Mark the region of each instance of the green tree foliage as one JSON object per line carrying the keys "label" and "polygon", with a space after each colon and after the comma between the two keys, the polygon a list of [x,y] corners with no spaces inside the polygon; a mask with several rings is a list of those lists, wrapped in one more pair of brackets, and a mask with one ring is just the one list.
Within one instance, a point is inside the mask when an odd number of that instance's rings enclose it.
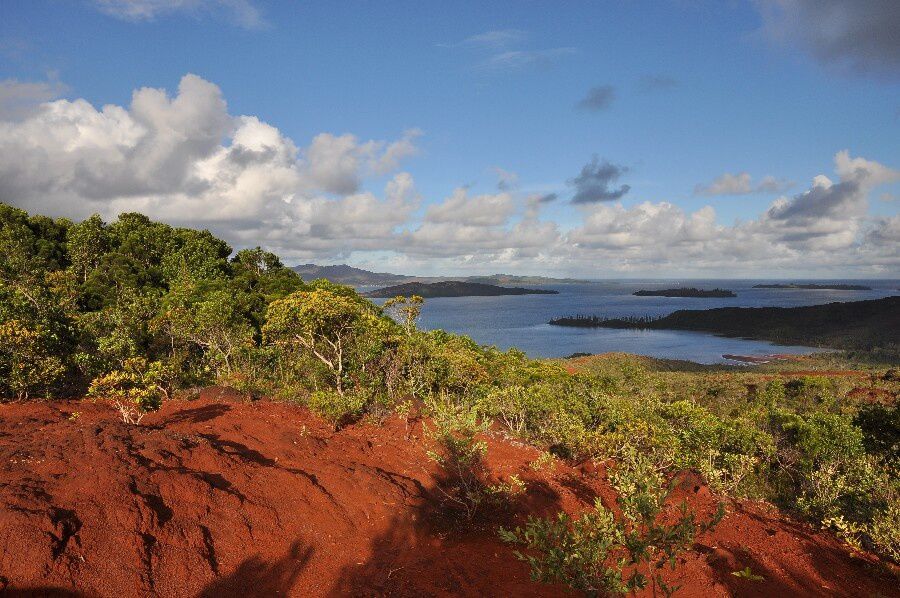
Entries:
{"label": "green tree foliage", "polygon": [[308,291],[299,291],[283,299],[275,301],[269,306],[263,332],[264,338],[290,351],[295,347],[312,355],[331,372],[335,391],[343,396],[347,377],[361,365],[360,360],[366,335],[376,325],[377,315],[373,306],[356,295],[324,285]]}
{"label": "green tree foliage", "polygon": [[22,399],[36,394],[49,393],[66,371],[60,358],[48,352],[54,343],[47,330],[41,325],[31,328],[24,326],[19,320],[9,320],[0,324],[0,386],[0,391]]}

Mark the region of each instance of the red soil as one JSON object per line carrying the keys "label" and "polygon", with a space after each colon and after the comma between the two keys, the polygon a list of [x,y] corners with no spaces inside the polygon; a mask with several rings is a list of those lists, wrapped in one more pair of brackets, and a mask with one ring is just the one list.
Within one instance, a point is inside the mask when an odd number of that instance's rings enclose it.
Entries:
{"label": "red soil", "polygon": [[[495,527],[523,521],[527,513],[548,515],[560,508],[575,512],[591,504],[598,494],[608,504],[612,497],[600,467],[559,464],[536,473],[529,465],[539,454],[535,449],[495,437],[490,438],[489,466],[499,480],[518,473],[529,489],[508,511],[487,513],[473,525],[465,524],[442,508],[438,469],[428,459],[420,425],[391,418],[380,426],[361,423],[336,432],[301,407],[263,401],[247,402],[229,392],[207,392],[196,401],[172,400],[138,427],[122,424],[110,406],[91,402],[27,402],[0,405],[0,594],[15,596],[320,596],[359,595],[438,596],[442,595],[559,596],[565,589],[531,583],[527,569],[496,536]],[[701,536],[670,577],[684,596],[899,595],[897,580],[870,556],[853,554],[830,535],[789,519],[760,504],[728,502],[728,515],[714,532]],[[685,474],[676,493],[704,516],[712,512],[718,502],[694,475]],[[748,566],[765,581],[749,581],[730,574]]]}

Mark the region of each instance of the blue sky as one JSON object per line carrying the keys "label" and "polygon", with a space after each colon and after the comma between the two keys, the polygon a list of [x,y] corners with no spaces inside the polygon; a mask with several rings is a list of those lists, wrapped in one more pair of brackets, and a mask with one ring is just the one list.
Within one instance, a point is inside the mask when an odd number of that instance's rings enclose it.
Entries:
{"label": "blue sky", "polygon": [[[129,110],[134,90],[157,87],[175,99],[182,76],[190,73],[217,88],[231,118],[248,114],[269,125],[297,148],[296,179],[264,199],[241,196],[264,191],[242,185],[218,192],[265,212],[252,227],[253,211],[204,219],[178,205],[193,203],[189,171],[168,187],[117,184],[116,191],[85,192],[75,164],[89,158],[71,152],[50,161],[61,170],[40,199],[26,197],[35,186],[25,164],[0,170],[0,201],[74,217],[139,208],[175,223],[209,227],[237,246],[262,243],[286,255],[286,261],[343,262],[423,273],[500,271],[624,275],[899,275],[900,149],[900,7],[889,1],[704,1],[371,3],[184,0],[0,1],[0,101],[7,100],[7,150],[18,157],[46,143],[24,135],[53,135],[43,103],[84,98],[97,111],[109,103]],[[364,166],[380,156],[356,154],[357,185],[311,184],[302,172],[312,140],[321,133],[352,134],[359,144],[383,140],[381,152],[406,133],[410,147],[390,164]],[[594,158],[613,167],[611,178],[592,170],[590,180],[611,193],[578,205],[570,202],[580,189],[573,181]],[[139,157],[171,150],[173,161],[182,155],[169,140],[148,150],[126,152],[102,163],[144,173]],[[813,178],[821,174],[835,183],[852,180],[855,196],[816,200]],[[390,202],[384,187],[400,173],[408,173],[415,191],[401,204]],[[199,162],[235,146],[232,127],[224,127],[221,144],[183,155]],[[836,154],[866,161],[867,177],[836,173]],[[379,223],[378,231],[364,230],[368,211],[402,211],[402,217]],[[349,208],[363,215],[355,228],[340,221]],[[797,207],[766,216],[780,196]],[[293,206],[272,220],[273,200]],[[440,213],[457,188],[468,195]],[[524,220],[543,227],[540,232],[515,230]],[[92,113],[67,114],[66,119],[97,120]],[[659,234],[668,219],[681,234]],[[592,108],[583,102],[593,89],[599,99]],[[499,187],[498,169],[511,173]],[[659,241],[676,250],[658,251]],[[351,199],[368,191],[372,199]],[[535,201],[552,193],[555,201]]]}

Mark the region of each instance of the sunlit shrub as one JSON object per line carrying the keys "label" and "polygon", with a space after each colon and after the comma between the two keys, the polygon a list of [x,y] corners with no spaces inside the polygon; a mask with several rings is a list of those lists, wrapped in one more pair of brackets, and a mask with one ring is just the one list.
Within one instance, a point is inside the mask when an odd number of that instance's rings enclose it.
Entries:
{"label": "sunlit shrub", "polygon": [[665,583],[660,571],[666,564],[675,569],[678,554],[690,548],[696,535],[715,527],[724,515],[723,505],[709,521],[698,524],[694,515],[683,502],[676,518],[662,516],[670,490],[651,461],[634,452],[624,459],[613,471],[611,480],[618,493],[618,504],[621,516],[617,517],[597,499],[593,508],[576,519],[561,511],[555,519],[529,518],[526,526],[510,530],[500,529],[502,540],[524,547],[515,555],[530,564],[532,578],[538,581],[566,584],[589,595],[618,594],[641,590],[649,585],[668,595],[678,589]]}
{"label": "sunlit shrub", "polygon": [[125,361],[123,367],[93,380],[88,391],[89,396],[111,401],[116,407],[125,423],[137,425],[148,412],[158,410],[161,406],[163,398],[168,394],[168,382],[173,374],[166,365],[160,362],[147,363],[144,358],[133,358]]}
{"label": "sunlit shrub", "polygon": [[336,431],[343,425],[359,418],[362,414],[367,402],[365,397],[359,393],[353,392],[347,392],[340,394],[331,390],[320,390],[312,393],[308,398],[307,403],[310,409],[331,423]]}
{"label": "sunlit shrub", "polygon": [[[463,512],[468,520],[474,518],[481,506],[493,496],[504,494],[504,487],[494,487],[490,484],[484,458],[487,452],[487,444],[480,436],[488,429],[488,422],[481,419],[476,409],[442,402],[435,402],[430,405],[432,416],[432,425],[425,428],[426,436],[434,446],[427,455],[441,466],[444,476],[438,486],[448,502]],[[511,486],[508,492],[512,492],[516,489]]]}
{"label": "sunlit shrub", "polygon": [[0,395],[12,396],[21,399],[47,392],[60,382],[66,370],[61,359],[49,351],[51,341],[49,331],[41,325],[29,327],[16,319],[0,323]]}

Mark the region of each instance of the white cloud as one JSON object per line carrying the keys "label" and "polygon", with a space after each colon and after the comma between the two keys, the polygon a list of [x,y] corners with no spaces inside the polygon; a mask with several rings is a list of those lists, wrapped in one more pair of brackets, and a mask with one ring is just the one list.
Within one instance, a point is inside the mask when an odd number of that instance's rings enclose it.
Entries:
{"label": "white cloud", "polygon": [[515,208],[511,193],[505,192],[473,196],[469,196],[466,188],[457,188],[452,195],[443,202],[429,207],[424,220],[429,223],[453,223],[464,224],[471,227],[496,226],[505,223],[512,214]]}
{"label": "white cloud", "polygon": [[454,46],[484,47],[493,48],[504,47],[518,43],[524,40],[527,34],[524,31],[513,29],[505,29],[501,30],[491,30],[478,34],[473,35],[455,44],[451,44],[447,47]]}
{"label": "white cloud", "polygon": [[266,23],[257,7],[248,0],[92,0],[98,9],[107,14],[117,18],[133,21],[145,21],[152,20],[160,16],[177,13],[199,14],[204,12],[219,13],[223,14],[233,22],[242,27],[250,29],[260,28]]}
{"label": "white cloud", "polygon": [[824,175],[817,176],[808,190],[791,198],[779,198],[757,219],[738,222],[730,226],[717,225],[714,209],[708,205],[690,214],[668,202],[654,203],[646,202],[627,209],[621,205],[596,204],[584,207],[584,224],[571,231],[566,241],[573,249],[571,260],[583,263],[603,263],[625,273],[672,271],[697,274],[710,273],[771,275],[781,272],[825,273],[833,275],[836,271],[877,274],[896,271],[900,250],[895,240],[898,224],[895,217],[871,221],[867,216],[868,195],[876,186],[898,180],[900,173],[876,162],[849,156],[847,151],[835,155],[835,169],[841,179],[836,184]]}
{"label": "white cloud", "polygon": [[549,67],[568,55],[575,53],[576,49],[572,47],[536,48],[521,48],[527,37],[527,32],[515,29],[504,29],[502,30],[491,30],[471,36],[461,41],[450,44],[438,44],[443,47],[474,52],[485,57],[473,67],[478,71],[487,72],[519,71],[535,67]]}
{"label": "white cloud", "polygon": [[[628,207],[616,201],[568,204],[553,201],[554,195],[519,192],[511,172],[496,170],[506,189],[480,195],[462,187],[424,210],[412,176],[400,169],[403,160],[416,153],[417,130],[406,131],[395,141],[363,141],[352,135],[318,134],[303,148],[275,127],[252,116],[231,116],[218,86],[192,74],[184,76],[174,97],[159,89],[136,89],[129,106],[106,105],[98,109],[82,99],[46,101],[18,120],[0,120],[0,200],[36,212],[79,219],[97,211],[109,219],[124,211],[140,211],[171,223],[209,228],[237,247],[264,245],[288,260],[351,261],[355,255],[385,254],[386,264],[427,267],[432,271],[506,271],[597,276],[609,273],[662,275],[775,275],[779,273],[838,275],[900,275],[900,216],[870,217],[868,198],[880,186],[900,180],[900,171],[843,151],[835,154],[835,180],[820,174],[802,194],[778,198],[756,218],[723,225],[710,205],[691,212],[669,202],[642,202]],[[567,210],[582,218],[564,227],[546,217],[549,205],[556,215]]]}
{"label": "white cloud", "polygon": [[80,218],[97,211],[110,219],[122,211],[136,210],[175,223],[210,226],[237,244],[269,243],[289,256],[312,252],[347,251],[389,243],[395,228],[407,220],[419,202],[411,175],[397,172],[387,183],[383,199],[359,189],[363,177],[394,172],[402,159],[415,153],[414,139],[421,132],[409,130],[396,142],[360,141],[352,135],[319,134],[306,149],[299,148],[276,128],[251,116],[230,117],[219,87],[195,75],[184,76],[174,97],[159,89],[143,88],[135,91],[129,108],[107,105],[98,110],[84,100],[48,102],[25,120],[0,122],[0,198],[34,211]]}
{"label": "white cloud", "polygon": [[497,53],[492,55],[477,65],[477,69],[483,71],[518,71],[533,67],[547,67],[551,66],[563,58],[576,52],[575,47],[558,47],[553,48],[534,50],[509,50]]}

